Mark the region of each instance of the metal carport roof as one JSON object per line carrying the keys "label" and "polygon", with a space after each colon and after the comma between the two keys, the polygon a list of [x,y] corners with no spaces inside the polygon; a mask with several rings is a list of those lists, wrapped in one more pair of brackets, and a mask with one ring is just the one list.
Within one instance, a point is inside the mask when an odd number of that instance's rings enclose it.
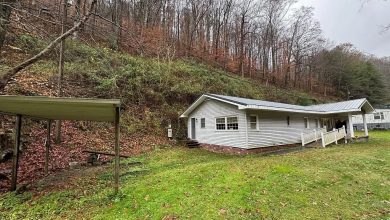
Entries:
{"label": "metal carport roof", "polygon": [[17,114],[33,117],[56,120],[71,120],[94,121],[99,121],[114,122],[116,111],[116,107],[120,107],[121,103],[119,99],[108,100],[104,99],[91,99],[69,98],[41,97],[43,96],[0,96],[0,111],[8,114],[19,115]]}
{"label": "metal carport roof", "polygon": [[120,107],[121,103],[119,99],[108,100],[104,99],[91,99],[69,98],[62,98],[35,96],[13,96],[5,95],[0,97],[0,113],[3,113],[11,115],[16,115],[15,136],[15,145],[13,151],[13,164],[11,186],[11,190],[16,190],[20,142],[22,119],[23,116],[38,118],[47,120],[48,122],[47,130],[48,130],[46,145],[45,172],[48,168],[49,153],[50,143],[50,124],[51,120],[74,120],[85,121],[114,122],[115,126],[115,171],[114,175],[115,183],[115,193],[117,193],[119,188],[119,129]]}

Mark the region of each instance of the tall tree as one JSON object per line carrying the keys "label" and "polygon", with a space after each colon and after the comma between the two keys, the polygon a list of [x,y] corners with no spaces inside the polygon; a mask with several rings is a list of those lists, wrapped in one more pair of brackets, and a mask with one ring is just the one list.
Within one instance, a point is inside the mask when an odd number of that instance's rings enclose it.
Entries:
{"label": "tall tree", "polygon": [[2,48],[6,37],[8,27],[10,23],[10,18],[12,10],[13,5],[15,4],[16,0],[0,0],[0,52]]}
{"label": "tall tree", "polygon": [[[57,96],[59,97],[63,96],[63,92],[62,88],[64,73],[63,74],[64,66],[64,61],[65,41],[67,39],[63,39],[60,44],[59,62],[58,71],[58,87]],[[61,32],[62,36],[65,33],[66,29],[67,16],[68,0],[64,0],[62,14],[63,14],[61,28]],[[61,141],[61,120],[57,120],[59,121],[56,121],[56,131],[55,129],[56,135],[56,142],[58,145]]]}

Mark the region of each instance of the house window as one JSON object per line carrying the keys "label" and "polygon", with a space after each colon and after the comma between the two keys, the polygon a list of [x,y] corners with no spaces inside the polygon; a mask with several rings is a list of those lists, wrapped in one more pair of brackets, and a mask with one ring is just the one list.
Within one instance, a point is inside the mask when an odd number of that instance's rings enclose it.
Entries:
{"label": "house window", "polygon": [[221,118],[216,118],[216,129],[219,130],[238,130],[238,117],[219,117]]}
{"label": "house window", "polygon": [[219,130],[225,130],[226,128],[226,118],[224,117],[222,118],[216,118],[216,129]]}
{"label": "house window", "polygon": [[318,128],[320,127],[319,120],[320,119],[315,119],[315,123],[317,129]]}
{"label": "house window", "polygon": [[205,118],[201,118],[201,128],[205,128]]}
{"label": "house window", "polygon": [[238,118],[236,117],[227,117],[227,129],[230,130],[238,130]]}
{"label": "house window", "polygon": [[374,119],[381,119],[381,117],[380,113],[374,113]]}
{"label": "house window", "polygon": [[290,116],[287,116],[287,126],[290,126]]}
{"label": "house window", "polygon": [[255,129],[253,130],[257,129],[257,116],[249,116],[250,129]]}
{"label": "house window", "polygon": [[309,119],[310,118],[306,117],[304,119],[305,128],[309,128]]}
{"label": "house window", "polygon": [[384,120],[384,114],[385,113],[381,112],[381,119]]}

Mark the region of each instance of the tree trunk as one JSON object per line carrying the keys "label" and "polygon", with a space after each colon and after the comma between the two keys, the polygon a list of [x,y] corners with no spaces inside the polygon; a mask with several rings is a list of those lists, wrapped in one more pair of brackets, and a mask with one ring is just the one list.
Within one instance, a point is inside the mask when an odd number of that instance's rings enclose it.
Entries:
{"label": "tree trunk", "polygon": [[12,10],[12,7],[9,6],[11,6],[17,1],[15,0],[0,0],[0,52],[4,44],[5,39],[7,32],[8,27],[10,22],[10,18]]}
{"label": "tree trunk", "polygon": [[[58,91],[57,96],[60,97],[63,95],[62,86],[63,77],[64,57],[65,43],[65,39],[61,41],[60,46],[59,62],[58,73]],[[63,4],[63,16],[62,21],[61,34],[63,35],[65,32],[65,27],[67,19],[67,1],[65,0]],[[61,143],[61,120],[57,120],[59,121],[56,121],[56,131],[55,129],[56,137],[56,142],[57,144]]]}
{"label": "tree trunk", "polygon": [[[74,22],[74,25],[76,25],[79,21],[81,17],[81,0],[76,0],[75,9],[76,16],[75,16],[76,18]],[[78,37],[78,30],[76,30],[73,34],[73,39],[77,39]],[[63,0],[66,2],[67,2],[67,0]],[[80,28],[81,30],[81,25]]]}

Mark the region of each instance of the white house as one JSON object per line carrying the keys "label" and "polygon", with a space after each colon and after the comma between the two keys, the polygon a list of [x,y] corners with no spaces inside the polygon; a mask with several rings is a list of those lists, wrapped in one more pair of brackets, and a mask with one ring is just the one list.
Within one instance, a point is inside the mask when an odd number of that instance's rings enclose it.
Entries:
{"label": "white house", "polygon": [[[265,148],[275,146],[287,146],[301,143],[302,134],[324,129],[331,130],[344,124],[347,129],[348,137],[354,137],[354,133],[352,123],[352,115],[360,114],[365,118],[365,113],[371,113],[375,110],[366,99],[360,99],[334,103],[308,106],[302,106],[250,99],[235,97],[213,94],[204,94],[195,101],[180,117],[188,119],[188,137],[192,140],[197,141],[201,144],[224,147],[231,147],[245,149]],[[366,134],[368,137],[368,131],[366,128]]]}
{"label": "white house", "polygon": [[[390,109],[376,109],[374,113],[368,114],[367,115],[367,123],[368,129],[390,129]],[[356,130],[363,130],[364,128],[363,119],[361,115],[354,115],[352,119],[354,128]]]}

